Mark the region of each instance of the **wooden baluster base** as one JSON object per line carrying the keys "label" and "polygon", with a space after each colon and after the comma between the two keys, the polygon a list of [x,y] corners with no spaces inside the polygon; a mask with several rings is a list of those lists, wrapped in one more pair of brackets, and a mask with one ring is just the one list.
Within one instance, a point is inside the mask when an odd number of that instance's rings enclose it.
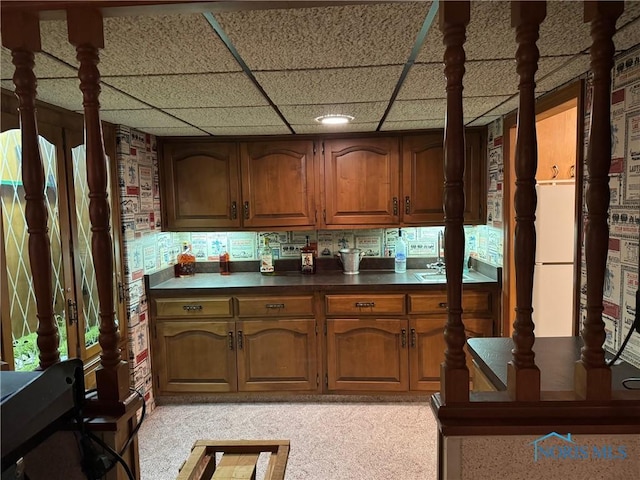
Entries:
{"label": "wooden baluster base", "polygon": [[462,368],[447,368],[444,362],[441,366],[440,374],[441,384],[440,390],[442,398],[446,400],[446,404],[469,402],[469,384],[470,376],[469,371],[466,365]]}
{"label": "wooden baluster base", "polygon": [[[595,368],[588,368],[586,364],[579,360],[576,362],[574,374],[574,387],[577,397],[588,400],[607,401],[611,399],[612,390],[611,392],[612,375],[609,367]],[[608,385],[610,388],[601,388]]]}
{"label": "wooden baluster base", "polygon": [[[525,401],[540,401],[540,371],[537,366],[525,368],[517,368],[512,361],[507,364],[507,388],[509,395],[512,400]],[[537,386],[536,388],[531,388],[532,385]]]}

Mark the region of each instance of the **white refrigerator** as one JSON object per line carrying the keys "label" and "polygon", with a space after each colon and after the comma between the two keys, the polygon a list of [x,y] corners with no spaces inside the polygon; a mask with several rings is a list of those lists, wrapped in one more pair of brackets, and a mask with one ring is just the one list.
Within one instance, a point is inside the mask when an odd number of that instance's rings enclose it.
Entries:
{"label": "white refrigerator", "polygon": [[536,337],[573,336],[574,285],[575,215],[575,183],[540,183],[536,186],[537,194],[536,228],[537,242],[535,261],[533,297],[533,317]]}

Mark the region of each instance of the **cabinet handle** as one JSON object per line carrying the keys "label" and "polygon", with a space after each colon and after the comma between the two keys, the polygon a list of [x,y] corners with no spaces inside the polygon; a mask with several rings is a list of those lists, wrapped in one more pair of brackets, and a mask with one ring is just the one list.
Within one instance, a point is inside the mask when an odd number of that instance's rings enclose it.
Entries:
{"label": "cabinet handle", "polygon": [[244,217],[245,219],[249,219],[249,203],[250,202],[246,201],[244,203]]}
{"label": "cabinet handle", "polygon": [[414,348],[416,347],[416,332],[415,328],[412,328],[411,331],[411,347]]}
{"label": "cabinet handle", "polygon": [[571,178],[574,178],[575,176],[575,165],[572,165],[569,170],[569,174]]}
{"label": "cabinet handle", "polygon": [[183,310],[188,311],[199,311],[203,309],[202,305],[183,305]]}
{"label": "cabinet handle", "polygon": [[402,348],[406,348],[406,340],[407,342],[406,333],[406,329],[402,329],[401,332],[401,344]]}
{"label": "cabinet handle", "polygon": [[237,202],[235,201],[233,201],[231,205],[231,218],[233,219],[237,219]]}
{"label": "cabinet handle", "polygon": [[264,306],[268,309],[281,309],[285,308],[285,304],[283,303],[275,303],[271,304],[267,304]]}
{"label": "cabinet handle", "polygon": [[557,165],[553,165],[552,168],[553,174],[552,178],[554,179],[558,177],[559,173],[559,169]]}
{"label": "cabinet handle", "polygon": [[396,216],[398,215],[398,199],[397,197],[393,197],[393,215]]}
{"label": "cabinet handle", "polygon": [[406,196],[405,199],[405,214],[410,214],[411,210],[411,203],[410,196]]}
{"label": "cabinet handle", "polygon": [[243,334],[241,330],[239,330],[237,336],[237,345],[238,349],[243,349]]}
{"label": "cabinet handle", "polygon": [[229,349],[232,350],[234,349],[233,334],[233,332],[229,330],[228,335]]}
{"label": "cabinet handle", "polygon": [[438,304],[439,308],[441,308],[446,309],[447,307],[447,302],[441,302]]}
{"label": "cabinet handle", "polygon": [[375,307],[375,302],[356,302],[355,305],[358,308],[367,308],[367,307],[371,308]]}

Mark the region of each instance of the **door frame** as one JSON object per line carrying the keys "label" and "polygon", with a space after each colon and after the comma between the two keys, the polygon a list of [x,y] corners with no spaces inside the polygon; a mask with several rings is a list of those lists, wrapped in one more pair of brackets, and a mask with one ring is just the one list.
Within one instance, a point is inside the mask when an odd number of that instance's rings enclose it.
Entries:
{"label": "door frame", "polygon": [[[504,224],[504,259],[502,301],[502,336],[511,336],[513,332],[513,317],[516,304],[515,269],[514,258],[515,211],[513,199],[515,180],[515,163],[511,153],[512,144],[510,136],[511,128],[517,128],[517,119],[518,109],[504,116],[503,127],[504,189],[504,203],[503,210],[506,216]],[[573,99],[577,99],[576,164],[575,173],[576,197],[575,208],[574,265],[579,267],[582,254],[582,241],[583,222],[582,207],[583,201],[584,155],[585,81],[581,79],[558,90],[548,93],[536,100],[536,120],[538,121],[560,112],[559,107],[563,104]],[[579,327],[578,323],[580,307],[580,300],[579,289],[574,289],[573,298],[573,323],[575,332],[579,334]],[[580,268],[574,268],[574,285],[580,285]]]}

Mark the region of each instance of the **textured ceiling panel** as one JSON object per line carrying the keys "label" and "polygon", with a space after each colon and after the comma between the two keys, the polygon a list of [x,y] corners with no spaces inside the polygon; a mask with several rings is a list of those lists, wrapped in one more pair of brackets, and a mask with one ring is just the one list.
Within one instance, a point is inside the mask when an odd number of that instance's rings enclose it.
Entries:
{"label": "textured ceiling panel", "polygon": [[290,134],[291,132],[286,126],[282,125],[283,126],[249,126],[245,127],[241,126],[229,127],[201,127],[205,130],[214,135],[226,136],[230,135],[277,135]]}
{"label": "textured ceiling panel", "polygon": [[583,54],[575,57],[570,60],[558,70],[545,77],[538,81],[536,90],[540,92],[546,92],[573,80],[589,70],[590,66],[590,58],[588,54]]}
{"label": "textured ceiling panel", "polygon": [[245,106],[258,106],[268,104],[251,81],[242,73],[226,73],[222,74],[203,74],[139,77],[103,77],[104,81],[139,99],[159,108],[187,108],[210,107]]}
{"label": "textured ceiling panel", "polygon": [[[105,48],[101,50],[99,68],[102,75],[119,75],[193,73],[241,71],[240,67],[201,14],[177,15],[123,17],[109,17],[104,19],[105,39]],[[43,50],[58,56],[65,61],[76,66],[75,49],[68,43],[66,22],[54,21],[41,22]]]}
{"label": "textured ceiling panel", "polygon": [[468,126],[472,127],[477,126],[482,126],[487,125],[492,122],[502,117],[500,116],[485,116],[481,118],[471,122],[466,126]]}
{"label": "textured ceiling panel", "polygon": [[[34,71],[38,79],[45,78],[76,78],[78,71],[41,53],[35,53],[35,64]],[[12,79],[15,68],[13,64],[10,50],[2,47],[0,73],[2,79]]]}
{"label": "textured ceiling panel", "polygon": [[[446,99],[429,99],[426,100],[396,101],[390,111],[387,120],[391,122],[403,121],[404,120],[410,121],[428,119],[440,119],[444,121],[446,110]],[[509,96],[499,96],[495,97],[468,97],[463,99],[463,114],[465,118],[474,118],[481,115],[490,110],[509,98]]]}
{"label": "textured ceiling panel", "polygon": [[185,123],[172,117],[154,109],[145,109],[141,110],[112,110],[101,112],[101,119],[108,122],[116,124],[123,124],[135,128],[143,129],[147,127],[180,127],[178,128],[190,127]]}
{"label": "textured ceiling panel", "polygon": [[271,99],[278,105],[298,105],[388,101],[400,75],[402,67],[388,66],[386,67],[373,67],[321,70],[316,71],[310,70],[287,72],[256,72],[256,77]]}
{"label": "textured ceiling panel", "polygon": [[158,136],[209,136],[209,134],[199,129],[191,127],[187,127],[181,128],[182,127],[172,128],[162,127],[156,128],[150,127],[146,127],[142,130],[146,133],[152,134]]}
{"label": "textured ceiling panel", "polygon": [[[640,43],[640,17],[628,24],[616,33],[614,37],[614,43],[617,51],[624,51]],[[636,5],[640,5],[639,1]]]}
{"label": "textured ceiling panel", "polygon": [[378,123],[353,123],[345,125],[323,125],[315,123],[317,124],[299,125],[292,125],[293,129],[300,134],[323,134],[347,132],[372,132],[376,130]]}
{"label": "textured ceiling panel", "polygon": [[219,13],[215,16],[243,58],[252,70],[275,70],[399,64],[404,64],[407,60],[414,42],[432,2],[391,2],[387,4],[353,5],[290,9],[260,10]]}
{"label": "textured ceiling panel", "polygon": [[374,102],[370,103],[358,103],[338,105],[333,104],[327,105],[308,105],[282,106],[281,111],[289,123],[299,125],[307,124],[316,125],[315,119],[321,115],[334,114],[344,114],[353,116],[356,123],[362,123],[379,122],[387,106],[387,102]]}
{"label": "textured ceiling panel", "polygon": [[519,102],[519,96],[515,95],[513,98],[498,106],[494,109],[485,113],[489,116],[494,116],[505,115],[518,108]]}
{"label": "textured ceiling panel", "polygon": [[424,64],[414,65],[409,72],[398,94],[397,100],[441,98],[446,98],[446,80],[444,74],[444,68],[441,62],[440,63]]}
{"label": "textured ceiling panel", "polygon": [[[385,122],[381,130],[383,131],[404,130],[432,129],[437,128],[444,128],[444,117],[441,119],[430,119],[410,121]],[[464,118],[465,123],[474,119],[468,119]]]}
{"label": "textured ceiling panel", "polygon": [[269,105],[263,107],[221,108],[200,108],[178,109],[165,109],[166,112],[195,125],[205,125],[209,127],[275,125],[284,125],[281,119]]}
{"label": "textured ceiling panel", "polygon": [[[82,93],[79,88],[79,80],[72,78],[46,79],[38,80],[37,97],[39,100],[71,110],[82,110]],[[148,108],[148,106],[117,91],[111,88],[103,84],[99,99],[102,109],[108,110],[135,109]],[[13,82],[9,80],[2,80],[2,86],[13,91]]]}

